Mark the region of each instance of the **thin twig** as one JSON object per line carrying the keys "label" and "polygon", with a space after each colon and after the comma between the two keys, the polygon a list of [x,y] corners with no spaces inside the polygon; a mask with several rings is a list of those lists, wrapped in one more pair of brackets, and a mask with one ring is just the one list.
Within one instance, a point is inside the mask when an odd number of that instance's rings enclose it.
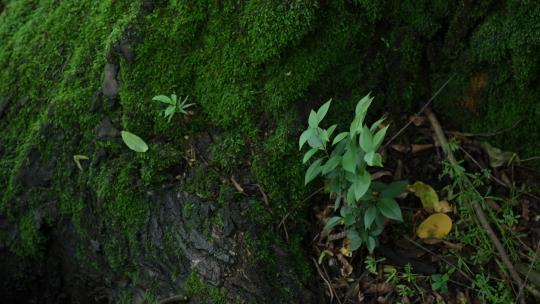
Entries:
{"label": "thin twig", "polygon": [[505,128],[492,132],[472,133],[463,132],[451,131],[445,131],[446,134],[463,136],[466,137],[489,137],[498,135],[506,132],[516,127],[519,123],[523,121],[523,117],[513,123],[510,127]]}
{"label": "thin twig", "polygon": [[323,190],[324,190],[324,187],[321,187],[312,193],[302,201],[298,204],[290,211],[283,217],[278,226],[278,228],[282,226],[285,221],[292,213],[292,212],[296,211],[297,208],[317,194]]}
{"label": "thin twig", "polygon": [[[334,292],[333,288],[330,283],[325,277],[320,268],[317,262],[313,257],[312,259],[319,275],[323,280],[327,286],[330,294],[330,304],[333,300],[334,296]],[[336,297],[337,299],[337,294]]]}
{"label": "thin twig", "polygon": [[[538,254],[535,254],[534,258],[530,264],[530,266],[525,276],[524,282],[523,283],[519,288],[519,292],[517,297],[520,298],[522,294],[524,288],[525,288],[529,278],[529,276],[531,272],[534,267],[534,262],[535,264],[537,257],[538,259]],[[535,252],[538,252],[538,250],[540,247],[540,243],[538,244]]]}
{"label": "thin twig", "polygon": [[188,302],[189,299],[184,295],[175,295],[161,300],[157,303],[161,304],[165,304],[175,302]]}
{"label": "thin twig", "polygon": [[[498,252],[504,265],[505,265],[510,275],[517,285],[520,286],[524,283],[515,269],[503,246],[490,225],[480,204],[476,201],[472,201],[471,204],[478,218],[486,233],[491,240]],[[442,147],[447,147],[448,142],[440,124],[434,113],[428,107],[425,112],[440,143]],[[456,159],[450,149],[443,149],[448,159],[452,165],[457,165]],[[467,176],[463,176],[465,182],[472,185],[472,183],[468,180]],[[519,303],[525,304],[525,301],[521,298]]]}
{"label": "thin twig", "polygon": [[[418,116],[427,109],[432,102],[442,91],[448,84],[454,76],[455,75],[451,75],[448,79],[432,96],[425,104],[414,116]],[[388,147],[390,143],[398,137],[404,130],[410,126],[413,122],[412,120],[409,120],[407,124],[404,126],[388,140],[382,148],[382,150],[383,150]]]}
{"label": "thin twig", "polygon": [[457,269],[463,276],[469,280],[469,282],[473,282],[472,278],[468,275],[456,265],[450,262],[441,256],[432,251],[419,243],[406,236],[404,236],[405,239],[414,245],[423,250],[435,256],[453,268]]}

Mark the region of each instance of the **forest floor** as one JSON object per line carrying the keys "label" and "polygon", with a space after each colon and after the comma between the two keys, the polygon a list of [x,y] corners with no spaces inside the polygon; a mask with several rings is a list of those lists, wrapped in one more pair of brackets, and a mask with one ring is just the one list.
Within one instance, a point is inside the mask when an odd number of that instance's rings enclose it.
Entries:
{"label": "forest floor", "polygon": [[[540,258],[538,260],[540,231],[539,189],[540,173],[533,165],[537,158],[520,159],[516,154],[493,147],[486,142],[491,136],[503,134],[508,130],[500,130],[492,133],[472,134],[443,129],[449,142],[443,145],[426,116],[403,117],[408,126],[400,136],[383,146],[384,168],[371,172],[372,178],[386,182],[408,180],[408,192],[401,194],[399,201],[403,214],[404,222],[387,221],[385,230],[379,238],[379,245],[373,254],[367,254],[367,250],[348,251],[348,241],[341,227],[326,232],[322,227],[334,213],[334,200],[320,189],[313,194],[309,202],[313,204],[313,239],[310,243],[313,263],[330,303],[535,303],[540,287]],[[442,202],[445,207],[439,211],[450,217],[452,224],[451,232],[443,238],[418,237],[419,226],[433,211],[425,205],[430,199]],[[456,156],[456,162],[448,161],[447,151]],[[479,219],[477,209],[481,209],[487,224]],[[489,236],[488,226],[495,232]],[[501,246],[494,245],[494,240],[500,242]],[[510,262],[505,264],[504,258],[508,258]],[[428,236],[437,234],[432,230]],[[444,224],[435,222],[435,226]]]}

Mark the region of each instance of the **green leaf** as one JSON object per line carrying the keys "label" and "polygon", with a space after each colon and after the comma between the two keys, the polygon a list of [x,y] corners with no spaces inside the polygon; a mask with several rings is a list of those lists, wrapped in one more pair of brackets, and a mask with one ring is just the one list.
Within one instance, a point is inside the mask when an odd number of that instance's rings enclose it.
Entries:
{"label": "green leaf", "polygon": [[399,221],[403,221],[401,211],[399,206],[395,200],[390,198],[382,197],[381,197],[377,206],[381,213],[386,217],[395,220]]}
{"label": "green leaf", "polygon": [[319,137],[314,133],[309,139],[308,137],[308,145],[312,148],[321,148],[324,146],[323,143]]}
{"label": "green leaf", "polygon": [[328,137],[331,137],[337,126],[337,124],[335,124],[331,126],[327,129],[328,135]]}
{"label": "green leaf", "polygon": [[381,192],[381,197],[389,198],[393,198],[396,197],[405,191],[407,186],[407,181],[398,181],[390,184],[384,188]]}
{"label": "green leaf", "polygon": [[178,102],[177,96],[176,94],[172,94],[171,97],[171,98],[174,103],[175,106]]}
{"label": "green leaf", "polygon": [[374,149],[377,149],[382,142],[385,136],[388,126],[386,126],[380,130],[374,135],[373,142]]}
{"label": "green leaf", "polygon": [[82,160],[88,160],[89,158],[85,155],[75,155],[74,154],[73,159],[79,169],[80,170],[82,171],[83,170],[82,166],[80,162]]}
{"label": "green leaf", "polygon": [[356,115],[353,121],[350,126],[350,130],[349,133],[351,140],[354,136],[354,135],[358,134],[362,128],[362,125],[364,117],[361,113],[360,115]]}
{"label": "green leaf", "polygon": [[338,216],[333,216],[335,217],[331,217],[326,223],[324,227],[324,230],[330,230],[340,223],[342,220],[342,218]]}
{"label": "green leaf", "polygon": [[355,224],[356,223],[356,219],[353,213],[348,213],[344,218],[343,224],[347,227],[349,227]]}
{"label": "green leaf", "polygon": [[303,158],[303,164],[305,164],[313,155],[319,151],[319,149],[313,148],[309,150],[308,149],[308,153],[307,151]]}
{"label": "green leaf", "polygon": [[322,172],[323,175],[325,175],[335,169],[341,162],[341,157],[339,156],[333,156],[327,161],[323,167]]}
{"label": "green leaf", "polygon": [[305,177],[305,183],[306,185],[311,181],[318,176],[321,171],[320,163],[322,162],[322,159],[319,159],[312,163],[306,172]]}
{"label": "green leaf", "polygon": [[318,127],[318,123],[317,116],[316,112],[312,110],[309,117],[308,122],[309,127],[313,128],[317,128]]}
{"label": "green leaf", "polygon": [[374,221],[377,215],[377,208],[374,206],[370,206],[366,211],[364,215],[364,224],[367,230],[368,229],[369,229]]}
{"label": "green leaf", "polygon": [[371,132],[368,128],[364,126],[361,134],[359,143],[361,148],[366,152],[369,152],[374,150],[373,136],[372,136]]}
{"label": "green leaf", "polygon": [[364,159],[369,166],[378,166],[382,167],[382,158],[380,154],[373,151],[370,151],[364,155]]}
{"label": "green leaf", "polygon": [[354,187],[355,186],[351,185],[348,190],[347,193],[347,204],[354,206],[356,202],[355,198]]}
{"label": "green leaf", "polygon": [[353,173],[355,173],[356,165],[356,156],[353,150],[347,150],[344,155],[342,159],[342,166],[344,170]]}
{"label": "green leaf", "polygon": [[354,192],[356,200],[359,200],[368,190],[371,183],[371,177],[368,171],[362,171],[356,178],[356,179],[353,184],[354,188]]}
{"label": "green leaf", "polygon": [[121,136],[124,142],[128,147],[134,151],[141,153],[145,153],[148,149],[147,145],[141,138],[134,134],[127,131],[121,131]]}
{"label": "green leaf", "polygon": [[323,129],[320,129],[319,134],[319,139],[324,143],[328,142],[329,140],[329,138],[328,131]]}
{"label": "green leaf", "polygon": [[386,118],[387,117],[382,117],[382,118],[378,120],[374,123],[372,125],[370,128],[371,133],[372,132],[375,132],[379,126],[383,123]]}
{"label": "green leaf", "polygon": [[300,137],[299,142],[299,150],[301,150],[303,146],[308,140],[308,139],[314,135],[314,129],[309,128],[303,132]]}
{"label": "green leaf", "polygon": [[175,106],[176,104],[167,96],[163,95],[153,96],[152,100],[156,101],[160,101],[160,102]]}
{"label": "green leaf", "polygon": [[168,106],[164,112],[164,116],[166,117],[171,116],[173,115],[176,109],[174,106]]}
{"label": "green leaf", "polygon": [[354,251],[358,249],[362,244],[362,240],[360,236],[356,230],[352,229],[348,232],[347,233],[347,238],[351,240],[351,243],[349,245],[349,249],[350,251]]}
{"label": "green leaf", "polygon": [[350,132],[344,132],[337,134],[333,141],[332,145],[334,145],[341,141],[345,138],[346,138],[349,133]]}
{"label": "green leaf", "polygon": [[317,112],[317,117],[318,123],[320,123],[326,115],[330,106],[332,99],[330,99],[330,100],[321,106]]}
{"label": "green leaf", "polygon": [[370,235],[367,239],[367,243],[366,246],[369,252],[372,253],[376,246],[376,239],[371,236]]}
{"label": "green leaf", "polygon": [[370,93],[369,93],[361,99],[357,104],[355,111],[356,116],[357,115],[361,114],[365,114],[370,105],[373,100],[373,97],[370,96]]}

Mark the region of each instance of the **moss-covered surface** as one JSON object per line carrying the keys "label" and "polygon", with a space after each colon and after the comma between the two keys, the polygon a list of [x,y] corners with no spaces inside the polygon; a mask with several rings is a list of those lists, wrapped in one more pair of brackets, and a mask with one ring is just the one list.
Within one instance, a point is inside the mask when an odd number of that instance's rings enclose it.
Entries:
{"label": "moss-covered surface", "polygon": [[[111,236],[103,246],[109,268],[123,276],[134,267],[129,262],[137,243],[136,233],[151,207],[143,198],[146,191],[172,181],[186,167],[186,148],[196,133],[212,126],[222,131],[212,147],[212,174],[195,169],[187,189],[208,198],[224,201],[238,199],[222,182],[241,168],[250,168],[254,180],[267,195],[270,206],[265,206],[262,199],[253,201],[247,213],[263,228],[276,223],[306,197],[310,190],[303,187],[303,167],[299,164],[296,137],[308,110],[334,97],[334,119],[339,121],[366,92],[373,91],[380,111],[400,113],[415,111],[451,74],[455,77],[434,105],[450,123],[462,130],[492,131],[524,119],[516,128],[492,140],[525,156],[536,153],[540,139],[540,93],[538,89],[540,68],[540,7],[533,1],[376,1],[372,0],[338,1],[182,1],[100,1],[4,0],[0,18],[0,211],[19,227],[20,237],[11,246],[20,256],[42,257],[47,238],[43,232],[65,218],[71,219],[84,240],[88,213],[100,219],[101,234]],[[144,138],[151,148],[146,154],[134,154],[117,138],[97,139],[97,127],[107,117],[118,130],[128,130]],[[150,100],[156,94],[188,95],[195,104],[194,115],[187,118],[176,115],[169,125],[160,113],[163,105]],[[284,247],[292,248],[297,268],[291,278],[308,276],[306,261],[302,259],[303,210],[299,207],[292,215],[289,230],[297,232]],[[282,241],[269,231],[248,238],[266,265],[277,266],[272,247]],[[119,92],[117,97],[106,97],[100,92],[107,62],[118,65]],[[72,158],[79,153],[89,157],[80,172]],[[290,282],[279,279],[280,289]]]}

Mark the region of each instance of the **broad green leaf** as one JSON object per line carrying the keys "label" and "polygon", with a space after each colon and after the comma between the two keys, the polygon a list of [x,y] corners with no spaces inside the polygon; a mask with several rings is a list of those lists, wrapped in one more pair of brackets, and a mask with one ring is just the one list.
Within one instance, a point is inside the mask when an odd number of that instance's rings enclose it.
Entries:
{"label": "broad green leaf", "polygon": [[369,229],[374,221],[377,215],[377,208],[374,206],[370,206],[366,211],[364,215],[364,224],[367,230],[368,229]]}
{"label": "broad green leaf", "polygon": [[308,145],[312,148],[322,148],[324,145],[320,138],[314,132],[312,136],[308,138]]}
{"label": "broad green leaf", "polygon": [[157,101],[158,101],[171,105],[175,106],[176,104],[167,96],[163,95],[153,96],[152,100]]}
{"label": "broad green leaf", "polygon": [[364,159],[369,166],[378,166],[382,167],[382,158],[380,154],[373,151],[369,151],[371,152],[367,152],[364,156]]}
{"label": "broad green leaf", "polygon": [[374,123],[372,125],[370,128],[371,133],[372,132],[375,132],[379,126],[383,123],[386,118],[387,117],[382,117],[382,118],[378,120]]}
{"label": "broad green leaf", "polygon": [[374,181],[372,184],[372,191],[378,192],[382,192],[387,186],[386,184],[378,181]]}
{"label": "broad green leaf", "polygon": [[356,222],[356,217],[351,213],[347,214],[344,216],[343,221],[344,226],[349,227],[355,224]]}
{"label": "broad green leaf", "polygon": [[377,149],[379,147],[383,140],[385,136],[388,126],[387,126],[383,128],[376,133],[373,138],[373,143],[374,149]]}
{"label": "broad green leaf", "polygon": [[313,162],[307,170],[305,176],[305,183],[306,185],[311,181],[318,176],[321,171],[320,163],[322,162],[322,159],[319,159],[314,162],[314,164]]}
{"label": "broad green leaf", "polygon": [[362,128],[363,116],[359,115],[357,115],[353,120],[353,121],[350,126],[349,134],[351,139],[354,138],[354,137],[361,129]]}
{"label": "broad green leaf", "polygon": [[381,213],[386,217],[395,220],[399,221],[403,221],[401,211],[399,206],[395,200],[390,198],[386,198],[382,197],[383,198],[380,198],[378,203],[377,206]]}
{"label": "broad green leaf", "polygon": [[308,122],[309,127],[314,128],[314,129],[318,127],[318,122],[317,115],[315,111],[311,110],[309,117]]}
{"label": "broad green leaf", "polygon": [[376,239],[371,236],[370,235],[367,239],[367,243],[366,246],[369,252],[372,253],[376,246]]}
{"label": "broad green leaf", "polygon": [[148,149],[147,145],[141,138],[134,134],[127,131],[121,131],[121,136],[124,142],[128,147],[134,151],[141,153],[145,153]]}
{"label": "broad green leaf", "polygon": [[324,143],[328,142],[329,140],[329,138],[328,131],[323,129],[320,129],[319,134],[319,139]]}
{"label": "broad green leaf", "polygon": [[369,173],[370,172],[364,171],[362,173],[357,176],[355,181],[353,184],[354,188],[354,192],[356,200],[359,200],[368,190],[371,183],[371,177]]}
{"label": "broad green leaf", "polygon": [[322,172],[323,175],[325,175],[329,172],[335,169],[341,162],[341,157],[339,156],[333,156],[327,161],[323,167]]}
{"label": "broad green leaf", "polygon": [[327,129],[328,137],[330,138],[335,130],[337,126],[337,124],[335,124],[331,126]]}
{"label": "broad green leaf", "polygon": [[356,203],[354,191],[354,187],[355,186],[351,185],[348,190],[347,193],[347,204],[351,206],[355,206]]}
{"label": "broad green leaf", "polygon": [[344,170],[353,173],[355,173],[356,167],[356,156],[353,150],[348,149],[345,153],[342,159],[342,166]]}
{"label": "broad green leaf", "polygon": [[166,117],[171,116],[173,115],[176,109],[174,106],[168,106],[164,112],[164,116]]}
{"label": "broad green leaf", "polygon": [[340,209],[340,213],[341,217],[344,217],[353,212],[352,210],[353,210],[352,208],[346,205],[345,205]]}
{"label": "broad green leaf", "polygon": [[360,236],[356,230],[352,229],[348,232],[347,233],[347,238],[351,240],[351,242],[349,246],[349,250],[352,251],[354,251],[358,249],[362,244],[362,240]]}
{"label": "broad green leaf", "polygon": [[334,145],[338,143],[339,142],[340,142],[345,138],[346,138],[349,133],[347,132],[344,132],[337,134],[333,141],[332,145]]}
{"label": "broad green leaf", "polygon": [[342,218],[337,216],[333,216],[335,217],[331,217],[326,223],[324,227],[324,230],[330,230],[340,223],[342,220]]}
{"label": "broad green leaf", "polygon": [[370,93],[365,96],[358,102],[355,110],[355,114],[357,115],[361,114],[365,114],[370,105],[373,100],[373,97],[370,96]]}
{"label": "broad green leaf", "polygon": [[308,140],[308,139],[314,135],[314,129],[310,128],[309,128],[303,132],[300,137],[299,142],[299,150],[301,150],[303,146]]}
{"label": "broad green leaf", "polygon": [[318,123],[320,123],[326,115],[330,106],[332,100],[330,98],[330,100],[321,106],[317,112],[317,117]]}
{"label": "broad green leaf", "polygon": [[407,181],[395,181],[397,182],[393,182],[384,188],[381,192],[381,197],[389,198],[393,198],[396,197],[405,191],[407,187]]}
{"label": "broad green leaf", "polygon": [[366,127],[364,125],[362,132],[360,136],[359,143],[360,147],[366,152],[372,151],[376,149],[374,149],[373,137],[370,130]]}
{"label": "broad green leaf", "polygon": [[309,150],[308,149],[308,153],[307,151],[303,158],[303,163],[305,164],[313,155],[319,151],[319,149],[313,148]]}
{"label": "broad green leaf", "polygon": [[172,94],[171,97],[171,98],[174,103],[175,106],[178,102],[177,96],[176,94]]}

